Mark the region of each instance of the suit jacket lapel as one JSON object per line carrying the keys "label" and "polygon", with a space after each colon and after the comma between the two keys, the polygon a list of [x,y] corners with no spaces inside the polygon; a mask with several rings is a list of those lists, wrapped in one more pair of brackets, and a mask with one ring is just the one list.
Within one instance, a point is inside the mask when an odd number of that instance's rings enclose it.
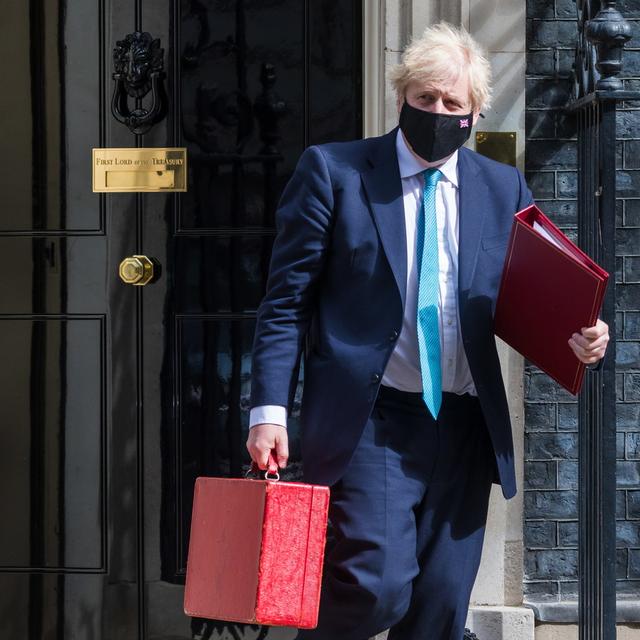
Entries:
{"label": "suit jacket lapel", "polygon": [[370,168],[362,173],[362,181],[369,200],[371,210],[384,251],[396,281],[404,310],[405,303],[407,276],[406,235],[402,187],[395,144],[397,128],[381,138],[370,158]]}
{"label": "suit jacket lapel", "polygon": [[459,153],[458,160],[459,190],[459,289],[460,309],[473,280],[479,247],[485,221],[488,202],[488,193],[486,184],[478,178],[478,168],[472,160],[471,155],[466,149],[462,148]]}

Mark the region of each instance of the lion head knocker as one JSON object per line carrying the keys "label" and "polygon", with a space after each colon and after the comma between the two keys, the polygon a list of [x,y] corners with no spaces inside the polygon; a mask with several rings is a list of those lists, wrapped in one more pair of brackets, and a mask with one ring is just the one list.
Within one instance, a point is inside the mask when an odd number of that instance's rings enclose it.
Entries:
{"label": "lion head knocker", "polygon": [[[134,134],[144,134],[166,115],[166,96],[164,90],[164,51],[160,46],[160,39],[153,39],[148,32],[136,32],[127,35],[123,40],[117,41],[113,52],[114,70],[113,78],[115,83],[111,106],[113,116],[120,122],[128,127]],[[131,110],[129,106],[129,99],[143,99],[150,91],[152,95],[150,108],[139,106]]]}

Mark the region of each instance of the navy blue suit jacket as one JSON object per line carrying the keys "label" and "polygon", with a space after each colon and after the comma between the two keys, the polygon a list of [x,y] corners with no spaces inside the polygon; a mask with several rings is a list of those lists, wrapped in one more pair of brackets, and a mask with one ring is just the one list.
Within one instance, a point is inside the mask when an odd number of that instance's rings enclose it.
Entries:
{"label": "navy blue suit jacket", "polygon": [[[379,384],[402,324],[406,290],[406,244],[402,189],[395,144],[396,130],[378,138],[308,147],[301,157],[297,167],[282,196],[277,215],[277,236],[274,244],[266,296],[259,307],[253,353],[251,406],[278,405],[290,407],[297,380],[299,359],[306,345],[301,442],[306,481],[331,485],[343,475],[375,401]],[[498,474],[505,498],[516,492],[510,419],[493,330],[495,302],[514,213],[533,202],[531,194],[519,171],[463,148],[459,151],[459,310],[463,343],[495,452]]]}

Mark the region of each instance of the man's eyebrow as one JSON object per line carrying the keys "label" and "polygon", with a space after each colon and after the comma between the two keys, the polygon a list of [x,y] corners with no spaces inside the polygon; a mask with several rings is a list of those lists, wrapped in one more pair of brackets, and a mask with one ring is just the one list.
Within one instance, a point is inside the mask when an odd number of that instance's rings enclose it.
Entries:
{"label": "man's eyebrow", "polygon": [[428,87],[423,87],[418,91],[417,95],[428,93],[435,93],[441,96],[443,100],[452,100],[460,104],[466,104],[468,100],[459,95],[446,93],[441,90],[435,86],[426,86]]}

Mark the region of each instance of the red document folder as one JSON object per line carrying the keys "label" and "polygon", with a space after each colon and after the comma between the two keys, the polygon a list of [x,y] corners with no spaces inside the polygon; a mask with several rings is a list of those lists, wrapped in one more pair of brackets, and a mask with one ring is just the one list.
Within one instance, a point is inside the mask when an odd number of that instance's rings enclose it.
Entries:
{"label": "red document folder", "polygon": [[329,487],[262,480],[211,478],[196,479],[185,591],[184,607],[186,615],[243,623],[314,628],[317,624],[329,499]]}
{"label": "red document folder", "polygon": [[582,328],[595,325],[602,303],[609,275],[564,235],[534,204],[515,214],[495,312],[495,334],[549,375],[575,396],[580,390],[586,366],[578,360],[567,343],[573,333],[580,333]]}

